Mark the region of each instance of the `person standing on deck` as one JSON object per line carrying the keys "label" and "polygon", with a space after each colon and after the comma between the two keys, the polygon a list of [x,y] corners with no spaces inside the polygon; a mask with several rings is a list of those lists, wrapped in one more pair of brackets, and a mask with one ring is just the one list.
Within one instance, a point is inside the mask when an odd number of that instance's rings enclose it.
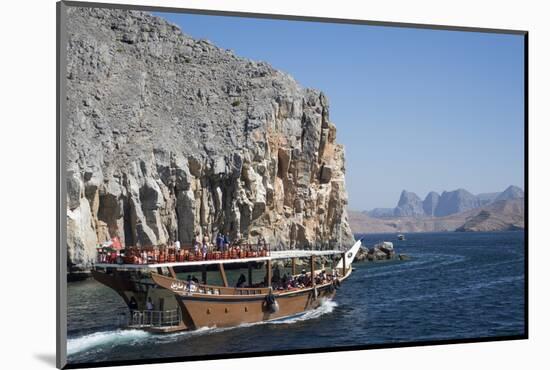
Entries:
{"label": "person standing on deck", "polygon": [[216,247],[218,251],[221,251],[223,247],[223,236],[219,231],[216,238]]}
{"label": "person standing on deck", "polygon": [[263,236],[261,234],[258,236],[257,251],[260,251],[264,242]]}
{"label": "person standing on deck", "polygon": [[202,234],[204,235],[203,237],[203,241],[202,239],[203,246],[206,245],[207,249],[210,245],[210,239],[206,231]]}
{"label": "person standing on deck", "polygon": [[194,251],[196,255],[199,252],[200,248],[200,235],[198,231],[195,232],[194,241]]}
{"label": "person standing on deck", "polygon": [[202,255],[203,259],[206,259],[207,254],[209,245],[209,238],[207,234],[205,233],[203,237],[202,251]]}
{"label": "person standing on deck", "polygon": [[223,234],[222,247],[222,251],[228,250],[229,249],[230,241],[228,236],[227,233],[224,236]]}
{"label": "person standing on deck", "polygon": [[134,296],[132,296],[130,300],[128,305],[130,310],[133,311],[138,309],[138,305],[136,300]]}
{"label": "person standing on deck", "polygon": [[152,301],[151,297],[148,297],[148,299],[146,303],[146,310],[150,311],[154,310],[154,305]]}
{"label": "person standing on deck", "polygon": [[154,309],[154,305],[151,299],[151,297],[148,297],[146,304],[146,316],[145,316],[148,323],[152,323],[152,312]]}
{"label": "person standing on deck", "polygon": [[237,232],[236,237],[234,241],[233,245],[240,245],[242,242],[242,236],[240,232]]}

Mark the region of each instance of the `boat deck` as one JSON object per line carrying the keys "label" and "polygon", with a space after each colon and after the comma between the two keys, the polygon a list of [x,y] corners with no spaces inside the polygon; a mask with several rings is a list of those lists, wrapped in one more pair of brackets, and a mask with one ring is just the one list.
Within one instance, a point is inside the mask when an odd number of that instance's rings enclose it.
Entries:
{"label": "boat deck", "polygon": [[217,265],[220,264],[231,264],[266,261],[293,258],[306,258],[314,256],[326,256],[341,255],[345,251],[337,250],[287,250],[283,251],[271,251],[268,256],[243,258],[223,259],[202,260],[196,261],[170,262],[147,264],[127,264],[105,263],[96,263],[94,267],[98,268],[136,269],[169,267],[190,266]]}

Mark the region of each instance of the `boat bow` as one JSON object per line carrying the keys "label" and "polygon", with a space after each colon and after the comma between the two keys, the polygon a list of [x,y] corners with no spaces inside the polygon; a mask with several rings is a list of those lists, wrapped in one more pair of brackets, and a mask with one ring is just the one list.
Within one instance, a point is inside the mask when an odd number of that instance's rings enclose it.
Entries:
{"label": "boat bow", "polygon": [[[351,267],[352,263],[362,244],[362,240],[358,240],[348,251],[345,252],[346,262],[346,267]],[[336,266],[336,268],[340,268],[339,269],[343,268],[343,259],[340,259],[340,260]]]}

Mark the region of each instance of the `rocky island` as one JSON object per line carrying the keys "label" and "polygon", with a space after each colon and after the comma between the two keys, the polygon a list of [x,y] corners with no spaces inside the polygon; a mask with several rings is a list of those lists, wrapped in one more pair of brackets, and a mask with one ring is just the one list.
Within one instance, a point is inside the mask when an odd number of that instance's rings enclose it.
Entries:
{"label": "rocky island", "polygon": [[194,39],[163,19],[138,11],[70,7],[68,11],[67,86],[67,240],[69,272],[88,271],[94,259],[96,245],[117,235],[125,245],[161,245],[177,241],[190,243],[195,233],[211,235],[221,231],[234,238],[238,233],[249,239],[261,235],[272,245],[286,248],[303,247],[349,247],[354,241],[348,221],[343,146],[336,142],[336,126],[330,121],[328,99],[321,91],[302,87],[290,76],[273,68],[269,64],[242,58],[205,40]]}

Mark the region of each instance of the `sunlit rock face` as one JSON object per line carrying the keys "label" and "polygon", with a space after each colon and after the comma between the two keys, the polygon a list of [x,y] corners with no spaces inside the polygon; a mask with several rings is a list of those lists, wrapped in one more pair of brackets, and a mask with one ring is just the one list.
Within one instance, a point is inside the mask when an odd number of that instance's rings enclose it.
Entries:
{"label": "sunlit rock face", "polygon": [[160,245],[179,240],[183,243],[190,243],[195,232],[212,236],[220,231],[234,238],[238,233],[255,242],[261,233],[271,245],[285,248],[350,246],[353,241],[346,210],[347,200],[343,146],[336,143],[336,127],[330,122],[328,100],[321,92],[300,87],[290,76],[274,69],[267,64],[241,58],[204,40],[195,40],[164,20],[141,12],[120,10],[75,8],[68,9],[67,122],[67,196],[68,258],[70,271],[84,271],[90,268],[96,245],[117,235],[125,245]]}

